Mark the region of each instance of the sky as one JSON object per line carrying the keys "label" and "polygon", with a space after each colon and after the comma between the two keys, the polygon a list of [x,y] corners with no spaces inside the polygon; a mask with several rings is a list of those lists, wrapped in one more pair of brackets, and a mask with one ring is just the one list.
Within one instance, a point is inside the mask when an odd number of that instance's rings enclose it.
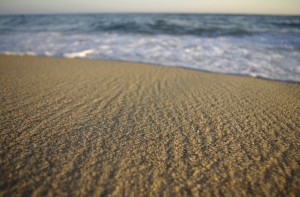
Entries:
{"label": "sky", "polygon": [[29,14],[68,13],[90,13],[113,12],[176,12],[187,13],[191,12],[196,13],[230,13],[253,14],[277,14],[300,15],[300,0],[146,0],[70,0],[50,0],[46,1],[40,0],[0,0],[0,14]]}

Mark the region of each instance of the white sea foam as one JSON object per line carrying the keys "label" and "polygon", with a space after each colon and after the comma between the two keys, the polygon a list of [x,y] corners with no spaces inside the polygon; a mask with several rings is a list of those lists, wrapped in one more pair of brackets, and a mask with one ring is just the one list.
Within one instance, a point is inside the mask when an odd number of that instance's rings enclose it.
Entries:
{"label": "white sea foam", "polygon": [[33,33],[0,34],[0,53],[9,54],[25,54],[49,56],[59,56],[71,58],[97,58],[140,62],[151,63],[170,66],[179,66],[215,72],[239,74],[258,77],[280,80],[296,81],[300,82],[300,49],[291,43],[300,43],[300,38],[293,36],[284,38],[269,34],[237,37],[229,36],[209,37],[162,35],[118,34],[109,34],[105,33],[93,34],[79,34],[69,35],[52,32],[44,32],[31,34]]}
{"label": "white sea foam", "polygon": [[7,55],[22,55],[22,54],[14,52],[8,51],[3,51],[2,54]]}
{"label": "white sea foam", "polygon": [[63,55],[64,57],[71,58],[79,58],[77,57],[81,58],[85,57],[89,54],[93,53],[95,51],[91,49],[88,50],[80,51],[79,52],[67,53]]}

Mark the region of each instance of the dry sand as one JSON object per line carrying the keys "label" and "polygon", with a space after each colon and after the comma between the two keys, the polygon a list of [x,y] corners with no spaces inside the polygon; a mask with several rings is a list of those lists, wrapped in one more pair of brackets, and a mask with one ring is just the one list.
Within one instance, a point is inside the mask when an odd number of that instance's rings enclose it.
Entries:
{"label": "dry sand", "polygon": [[141,64],[106,61],[59,59],[43,57],[34,57],[0,56],[1,114],[1,171],[0,196],[184,196],[264,196],[300,196],[300,85],[238,76],[208,73],[179,68],[164,67]]}

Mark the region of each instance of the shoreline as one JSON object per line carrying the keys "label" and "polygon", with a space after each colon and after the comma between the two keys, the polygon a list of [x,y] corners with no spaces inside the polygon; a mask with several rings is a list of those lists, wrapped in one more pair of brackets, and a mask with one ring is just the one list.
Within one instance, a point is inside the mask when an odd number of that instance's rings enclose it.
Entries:
{"label": "shoreline", "polygon": [[99,61],[118,62],[123,63],[121,62],[127,63],[138,64],[163,67],[177,68],[191,70],[207,73],[218,74],[225,75],[238,76],[245,77],[254,78],[271,81],[283,82],[287,83],[300,84],[300,81],[289,80],[285,80],[275,79],[258,76],[254,76],[245,74],[229,73],[216,72],[212,71],[194,68],[190,67],[180,66],[176,66],[160,64],[151,63],[134,61],[119,60],[107,59],[88,58],[82,57],[77,57],[73,58],[65,57],[52,56],[29,54],[10,54],[0,53],[0,59],[2,55],[3,56],[14,56],[27,57],[25,56],[34,57],[48,58],[63,59],[67,59],[84,60]]}
{"label": "shoreline", "polygon": [[0,56],[0,92],[1,158],[0,162],[2,178],[0,182],[0,196],[17,196],[25,195],[42,196],[102,196],[189,196],[228,195],[247,196],[252,195],[281,196],[296,196],[300,191],[300,152],[299,118],[300,114],[300,84],[261,79],[251,77],[205,72],[183,68],[117,61],[26,56]]}

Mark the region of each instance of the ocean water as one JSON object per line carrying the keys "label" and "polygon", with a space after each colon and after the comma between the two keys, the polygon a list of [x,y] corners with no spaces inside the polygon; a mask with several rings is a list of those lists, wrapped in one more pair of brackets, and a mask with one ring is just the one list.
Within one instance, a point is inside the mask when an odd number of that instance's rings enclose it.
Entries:
{"label": "ocean water", "polygon": [[285,81],[300,82],[300,16],[271,16],[249,15],[225,15],[203,14],[71,14],[67,15],[12,15],[0,16],[0,54],[12,54],[63,57],[74,58],[106,59],[150,63],[169,66],[185,67],[214,72],[236,74]]}

